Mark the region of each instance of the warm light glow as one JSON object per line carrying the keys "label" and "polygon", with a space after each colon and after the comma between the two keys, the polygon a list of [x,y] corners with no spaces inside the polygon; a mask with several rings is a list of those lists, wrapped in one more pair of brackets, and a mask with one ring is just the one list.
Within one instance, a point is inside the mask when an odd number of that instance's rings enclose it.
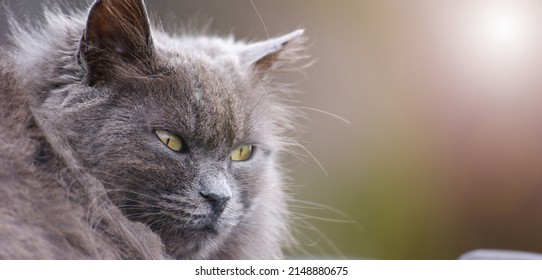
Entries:
{"label": "warm light glow", "polygon": [[499,6],[495,7],[489,7],[482,12],[481,18],[480,39],[483,40],[489,51],[493,50],[503,52],[510,52],[519,51],[524,48],[527,41],[530,27],[528,24],[527,14],[518,7],[512,6]]}
{"label": "warm light glow", "polygon": [[464,91],[469,88],[475,93],[487,92],[494,96],[506,93],[500,96],[521,96],[522,93],[540,80],[537,76],[540,56],[540,28],[541,24],[536,3],[526,0],[509,1],[505,0],[498,1],[474,0],[468,4],[449,8],[445,17],[448,28],[444,34],[449,37],[446,41],[445,54],[448,61],[447,70],[454,79],[454,85],[466,85]]}

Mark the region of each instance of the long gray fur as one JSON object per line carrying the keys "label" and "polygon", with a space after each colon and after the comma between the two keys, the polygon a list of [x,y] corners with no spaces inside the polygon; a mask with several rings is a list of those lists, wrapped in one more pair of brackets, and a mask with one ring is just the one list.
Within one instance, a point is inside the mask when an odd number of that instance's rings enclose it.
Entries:
{"label": "long gray fur", "polygon": [[[283,175],[278,162],[281,154],[291,142],[286,136],[293,128],[291,108],[282,104],[288,91],[273,80],[273,73],[291,65],[301,57],[302,31],[267,41],[250,44],[233,40],[206,36],[170,35],[149,25],[144,4],[139,0],[97,0],[88,12],[61,13],[57,10],[45,11],[45,21],[38,27],[28,27],[11,20],[10,43],[0,51],[0,258],[7,259],[274,259],[282,257],[282,249],[290,239]],[[218,220],[209,223],[208,205],[201,200],[200,189],[220,181],[231,190],[232,197]],[[169,149],[154,135],[154,129],[167,129],[182,137],[189,150],[180,154]],[[241,144],[253,144],[256,148],[251,160],[242,162],[231,162],[228,155]]]}

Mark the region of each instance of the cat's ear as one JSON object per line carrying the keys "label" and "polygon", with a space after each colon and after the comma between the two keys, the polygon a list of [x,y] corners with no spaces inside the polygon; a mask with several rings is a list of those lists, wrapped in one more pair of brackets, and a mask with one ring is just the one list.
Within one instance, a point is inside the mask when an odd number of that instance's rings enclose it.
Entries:
{"label": "cat's ear", "polygon": [[288,34],[275,38],[264,41],[251,44],[241,53],[243,64],[251,69],[257,78],[261,78],[265,74],[292,64],[299,59],[302,58],[299,53],[302,48],[302,43],[306,40],[303,36],[305,30],[298,30]]}
{"label": "cat's ear", "polygon": [[111,68],[111,63],[119,60],[129,62],[144,61],[152,55],[153,49],[153,45],[148,17],[145,6],[142,0],[97,0],[90,10],[84,32],[80,43],[79,54],[88,70],[89,83],[92,84],[99,80],[107,77],[107,70]]}

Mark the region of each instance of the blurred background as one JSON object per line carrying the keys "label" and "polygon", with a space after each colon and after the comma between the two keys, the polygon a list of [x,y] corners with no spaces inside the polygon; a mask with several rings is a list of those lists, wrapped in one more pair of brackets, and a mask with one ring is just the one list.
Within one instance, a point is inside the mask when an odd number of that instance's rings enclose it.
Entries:
{"label": "blurred background", "polygon": [[[304,27],[309,38],[309,52],[316,63],[302,74],[294,73],[285,79],[295,82],[302,93],[297,96],[309,120],[304,122],[303,144],[318,161],[308,156],[290,159],[293,181],[292,192],[297,201],[291,205],[296,214],[296,235],[299,243],[289,254],[294,258],[413,259],[454,259],[466,251],[479,248],[491,248],[542,251],[542,1],[512,0],[428,0],[394,1],[345,0],[341,1],[303,0],[294,1],[280,0],[176,1],[155,0],[146,2],[152,16],[162,20],[166,26],[175,26],[194,18],[213,19],[210,30],[216,33],[254,40],[261,40]],[[3,0],[18,17],[39,18],[40,5],[55,1]],[[5,20],[1,25],[0,40],[6,40]],[[88,1],[69,1],[86,8]],[[201,27],[208,21],[200,19]]]}

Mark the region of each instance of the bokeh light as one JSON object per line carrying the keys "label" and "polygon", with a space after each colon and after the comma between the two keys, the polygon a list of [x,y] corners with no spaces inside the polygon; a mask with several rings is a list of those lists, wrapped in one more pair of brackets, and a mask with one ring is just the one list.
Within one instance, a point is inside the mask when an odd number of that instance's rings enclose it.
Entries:
{"label": "bokeh light", "polygon": [[488,6],[481,9],[479,27],[473,26],[475,30],[479,32],[475,35],[481,38],[480,43],[485,45],[486,51],[491,52],[495,50],[500,54],[505,56],[510,53],[523,51],[528,43],[528,39],[533,37],[534,26],[530,26],[531,20],[525,6],[521,7],[521,2],[514,2],[510,1],[507,5],[499,4],[493,5],[485,4]]}

